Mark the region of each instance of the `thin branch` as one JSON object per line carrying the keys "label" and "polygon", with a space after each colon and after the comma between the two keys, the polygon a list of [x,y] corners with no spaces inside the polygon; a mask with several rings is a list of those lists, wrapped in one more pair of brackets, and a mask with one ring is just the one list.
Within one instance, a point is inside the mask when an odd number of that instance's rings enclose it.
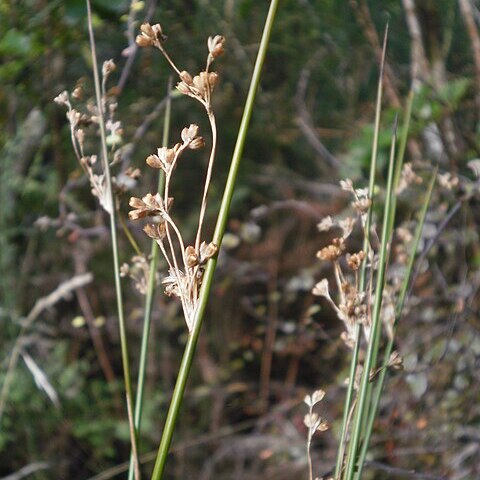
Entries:
{"label": "thin branch", "polygon": [[311,71],[305,68],[301,71],[297,86],[297,92],[294,100],[297,111],[296,123],[306,139],[320,157],[331,167],[338,169],[340,166],[340,162],[324,145],[320,139],[313,125],[313,121],[305,103],[305,97]]}
{"label": "thin branch", "polygon": [[2,418],[11,384],[13,380],[13,374],[18,361],[21,350],[21,345],[22,339],[26,332],[43,311],[51,307],[69,295],[77,289],[81,288],[89,283],[94,279],[91,273],[80,274],[61,284],[50,294],[37,300],[33,308],[23,322],[22,327],[14,344],[10,357],[8,368],[5,377],[0,396],[0,423]]}
{"label": "thin branch", "polygon": [[[373,22],[368,4],[365,0],[361,0],[360,3],[355,0],[351,0],[350,3],[356,15],[359,22],[363,28],[365,35],[376,55],[379,63],[381,63],[383,54],[382,47],[377,31]],[[388,99],[392,107],[397,109],[401,107],[401,102],[398,94],[398,90],[395,84],[395,80],[396,76],[389,64],[385,60],[384,71],[384,81],[385,95]]]}

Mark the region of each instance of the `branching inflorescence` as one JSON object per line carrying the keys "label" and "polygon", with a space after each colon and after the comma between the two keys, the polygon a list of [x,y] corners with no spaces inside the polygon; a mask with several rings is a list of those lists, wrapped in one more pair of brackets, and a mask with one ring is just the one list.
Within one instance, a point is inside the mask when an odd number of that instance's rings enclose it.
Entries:
{"label": "branching inflorescence", "polygon": [[209,70],[212,62],[224,52],[224,38],[219,35],[208,39],[208,53],[205,69],[193,77],[186,71],[180,71],[164,48],[165,37],[159,24],[151,25],[146,23],[141,26],[141,33],[136,40],[140,47],[154,47],[159,50],[179,77],[177,88],[180,92],[200,102],[206,110],[212,132],[212,144],[209,156],[202,199],[194,244],[187,246],[181,232],[171,215],[173,198],[170,194],[173,174],[180,159],[186,150],[196,150],[205,146],[205,141],[199,134],[199,126],[192,124],[181,131],[181,142],[177,143],[171,148],[163,147],[158,149],[156,153],[147,157],[146,162],[150,167],[162,170],[165,177],[163,192],[149,193],[142,198],[131,197],[129,204],[134,209],[129,212],[129,219],[135,220],[147,217],[153,221],[144,226],[145,233],[157,242],[168,265],[169,273],[163,281],[166,295],[180,298],[184,315],[189,331],[192,331],[195,311],[198,301],[204,266],[207,261],[217,253],[218,247],[212,242],[201,241],[202,231],[207,204],[208,194],[216,152],[217,134],[216,122],[211,103],[213,91],[218,82],[218,74]]}

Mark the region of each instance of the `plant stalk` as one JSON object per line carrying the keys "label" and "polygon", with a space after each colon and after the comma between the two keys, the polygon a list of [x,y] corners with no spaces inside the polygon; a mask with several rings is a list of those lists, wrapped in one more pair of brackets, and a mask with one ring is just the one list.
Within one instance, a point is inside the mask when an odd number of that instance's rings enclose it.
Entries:
{"label": "plant stalk", "polygon": [[377,279],[375,290],[375,296],[370,336],[358,397],[358,402],[349,447],[345,476],[346,480],[352,480],[354,475],[358,449],[361,437],[364,432],[365,415],[368,413],[369,407],[368,401],[370,380],[370,372],[375,366],[379,343],[379,339],[381,331],[381,322],[380,317],[387,262],[387,247],[390,242],[389,229],[391,208],[393,193],[393,179],[394,173],[397,118],[395,122],[390,155],[386,196],[382,226],[382,232]]}
{"label": "plant stalk", "polygon": [[[145,385],[147,357],[152,315],[153,304],[156,288],[156,276],[159,259],[159,254],[160,250],[156,241],[152,239],[150,267],[147,291],[145,299],[145,307],[142,337],[140,354],[136,396],[134,418],[134,423],[138,439],[140,434]],[[171,118],[171,79],[168,86],[167,101],[165,107],[162,146],[167,148]],[[165,177],[163,171],[159,170],[158,191],[162,191],[164,187]],[[128,480],[133,480],[134,476],[134,466],[133,457],[131,455],[128,476]]]}
{"label": "plant stalk", "polygon": [[[204,315],[212,283],[217,261],[216,256],[208,261],[205,272],[197,306],[193,321],[193,328],[189,335],[176,382],[154,468],[151,480],[162,480],[167,457],[186,384],[190,371]],[[234,151],[213,238],[213,242],[220,248],[225,230],[239,167],[243,151],[254,102],[267,49],[279,0],[272,0],[267,17],[255,65]]]}
{"label": "plant stalk", "polygon": [[385,349],[384,356],[384,361],[380,371],[370,411],[366,429],[362,446],[358,460],[358,470],[355,476],[356,480],[360,480],[363,470],[366,457],[368,450],[368,446],[373,429],[373,425],[376,417],[384,384],[390,358],[393,348],[395,333],[404,308],[405,302],[418,247],[421,237],[426,216],[430,202],[437,173],[437,168],[435,168],[425,198],[417,227],[407,268],[397,304],[396,307],[395,322],[393,328],[393,335],[389,340]]}
{"label": "plant stalk", "polygon": [[124,315],[120,271],[118,240],[116,220],[116,199],[113,191],[107,150],[106,133],[100,83],[95,42],[93,28],[90,0],[86,0],[88,20],[88,24],[96,98],[98,112],[101,140],[102,159],[106,185],[108,196],[110,203],[110,226],[112,241],[113,264],[119,326],[120,334],[122,361],[130,435],[132,454],[134,458],[135,470],[135,478],[139,480],[139,472],[137,446],[137,438],[133,418],[133,400],[130,371],[127,336]]}
{"label": "plant stalk", "polygon": [[[364,291],[366,283],[366,268],[370,245],[370,235],[371,221],[373,206],[375,181],[377,162],[380,124],[383,88],[384,69],[389,26],[387,22],[384,36],[377,93],[374,128],[374,137],[372,143],[372,151],[370,163],[369,186],[369,197],[372,202],[368,211],[365,226],[363,250],[366,254],[366,258],[362,265],[359,282],[359,291]],[[357,323],[355,327],[355,337],[350,366],[349,381],[344,406],[341,435],[335,470],[335,478],[339,479],[341,475],[348,429],[349,425],[348,426],[354,393],[354,383],[358,361],[361,339],[361,325]]]}

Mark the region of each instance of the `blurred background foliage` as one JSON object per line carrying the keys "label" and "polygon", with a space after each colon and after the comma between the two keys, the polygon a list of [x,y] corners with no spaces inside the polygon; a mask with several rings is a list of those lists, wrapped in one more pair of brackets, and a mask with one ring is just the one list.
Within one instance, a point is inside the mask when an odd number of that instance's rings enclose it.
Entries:
{"label": "blurred background foliage", "polygon": [[[400,327],[398,348],[405,359],[405,370],[392,378],[384,398],[366,478],[409,478],[406,470],[428,471],[437,478],[470,479],[480,475],[480,399],[478,394],[480,346],[478,316],[480,276],[478,185],[473,161],[479,156],[479,80],[472,41],[458,0],[283,0],[280,7],[255,108],[213,296],[179,425],[168,478],[281,479],[306,474],[303,395],[319,386],[327,390],[326,410],[332,429],[313,445],[317,475],[328,472],[334,459],[336,426],[340,419],[349,354],[338,337],[342,329],[329,308],[313,299],[310,291],[316,279],[329,273],[314,257],[327,238],[315,229],[322,217],[349,209],[348,199],[338,186],[339,178],[351,177],[357,186],[365,186],[371,150],[379,46],[387,20],[390,28],[380,155],[384,166],[395,113],[402,115],[416,62],[419,68],[407,158],[422,177],[434,163],[456,180],[439,184],[428,220],[424,245],[433,239],[433,247],[419,274],[407,317]],[[2,360],[1,384],[21,325],[36,301],[76,274],[91,270],[95,281],[43,312],[21,338],[22,353],[27,351],[58,397],[54,403],[22,355],[17,366],[0,425],[0,476],[30,469],[29,479],[83,479],[105,472],[128,459],[128,440],[106,218],[93,197],[72,152],[65,112],[52,101],[63,90],[82,85],[86,98],[93,96],[84,0],[0,0],[0,229]],[[208,35],[224,34],[229,49],[216,66],[221,78],[215,105],[219,128],[219,147],[209,212],[211,230],[225,181],[268,2],[251,0],[179,0],[139,2],[92,0],[100,61],[113,58],[118,67],[110,82],[111,94],[118,97],[117,119],[121,121],[128,161],[143,174],[132,195],[155,189],[156,180],[143,160],[161,144],[162,106],[171,72],[155,50],[132,51],[127,32],[136,33],[144,17],[160,23],[168,37],[167,47],[177,63],[194,75],[202,67]],[[142,454],[156,449],[186,334],[178,307],[158,292],[148,370],[148,390],[141,439]],[[203,183],[203,156],[196,153],[177,172],[175,213],[187,226],[193,223]],[[126,299],[132,366],[138,363],[143,298],[125,278]],[[194,122],[207,131],[201,111],[186,98],[174,98],[171,143],[175,142],[184,126]],[[423,186],[399,197],[400,221],[412,226]],[[415,56],[407,7],[413,4],[423,34],[424,58]],[[135,253],[123,237],[121,258],[127,263]],[[149,251],[148,239],[131,225],[142,251]],[[478,1],[470,1],[477,30],[480,16]],[[120,207],[126,219],[128,195]],[[146,454],[145,473],[151,469]]]}

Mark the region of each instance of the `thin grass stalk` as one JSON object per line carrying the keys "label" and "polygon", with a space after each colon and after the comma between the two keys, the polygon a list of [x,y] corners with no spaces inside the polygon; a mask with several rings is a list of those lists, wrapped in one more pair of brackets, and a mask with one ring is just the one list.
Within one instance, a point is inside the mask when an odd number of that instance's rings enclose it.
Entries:
{"label": "thin grass stalk", "polygon": [[[410,89],[407,101],[407,106],[400,136],[399,147],[396,157],[393,181],[393,194],[390,212],[387,239],[392,236],[394,226],[397,201],[396,191],[400,180],[404,159],[411,117],[414,94],[414,90]],[[367,398],[366,402],[369,409],[371,405],[372,385],[370,382],[368,385]],[[367,429],[368,419],[370,418],[369,411],[367,411],[362,424],[362,430]],[[389,263],[389,251],[386,259],[386,263]],[[376,355],[373,362],[376,366]],[[378,347],[374,347],[374,351],[378,351]]]}
{"label": "thin grass stalk", "polygon": [[111,205],[110,214],[110,226],[112,241],[113,264],[118,317],[121,345],[122,362],[124,378],[126,398],[132,453],[134,459],[135,469],[135,478],[139,479],[138,453],[137,450],[137,440],[133,418],[133,399],[130,375],[130,371],[127,336],[125,324],[122,293],[120,271],[120,267],[116,218],[116,203],[112,185],[108,156],[106,138],[106,133],[100,83],[97,60],[95,41],[93,29],[90,0],[86,0],[90,43],[95,90],[101,138],[102,161],[109,201]]}
{"label": "thin grass stalk", "polygon": [[[414,91],[411,87],[407,100],[407,105],[401,132],[400,137],[399,148],[396,156],[395,167],[393,182],[393,195],[389,219],[388,232],[387,236],[389,239],[392,235],[395,221],[397,199],[396,193],[400,179],[402,170],[407,142],[412,110],[414,95]],[[372,384],[368,384],[367,401],[367,405],[371,407]],[[368,411],[364,418],[364,422],[362,426],[362,430],[366,430],[368,420],[370,416]],[[387,265],[389,261],[389,254],[386,259]],[[376,357],[374,360],[374,364],[376,364]],[[376,347],[374,351],[379,350]]]}
{"label": "thin grass stalk", "polygon": [[[364,236],[363,249],[367,258],[370,246],[369,235],[371,225],[371,221],[377,161],[381,113],[383,90],[383,85],[384,69],[389,26],[387,22],[384,36],[377,92],[374,126],[374,136],[372,142],[372,151],[370,163],[369,186],[369,195],[372,203],[367,213]],[[358,362],[361,334],[361,325],[357,323],[355,327],[355,340],[350,364],[349,377],[349,381],[344,405],[341,434],[335,470],[335,478],[340,478],[343,462],[351,408],[354,392],[354,381]],[[362,265],[359,281],[359,291],[363,291],[366,283],[366,267],[367,261],[365,260]]]}
{"label": "thin grass stalk", "polygon": [[[415,94],[413,87],[411,87],[407,98],[407,102],[404,120],[402,126],[399,145],[396,162],[393,185],[394,191],[396,191],[400,180],[404,159],[410,126],[412,112],[413,102]],[[395,194],[392,203],[392,211],[395,212],[396,208],[397,198]],[[391,218],[391,222],[389,226],[389,232],[393,232],[394,220],[394,214]]]}
{"label": "thin grass stalk", "polygon": [[[156,289],[156,276],[159,259],[160,248],[155,240],[152,240],[151,251],[151,256],[147,291],[145,299],[145,304],[143,328],[140,354],[136,396],[134,418],[134,423],[136,430],[138,439],[140,438],[141,422],[143,410],[143,405],[145,385],[147,357],[153,307],[153,302]],[[162,145],[164,147],[168,147],[168,142],[171,119],[171,79],[168,86],[167,102],[165,106]],[[158,181],[158,191],[162,191],[164,187],[165,179],[164,173],[160,169]],[[134,476],[134,466],[133,457],[131,455],[128,476],[128,480],[133,480]]]}
{"label": "thin grass stalk", "polygon": [[388,235],[392,198],[394,194],[393,189],[393,182],[395,158],[396,130],[397,126],[395,121],[389,164],[387,187],[383,221],[382,226],[382,232],[377,279],[375,290],[375,298],[372,319],[372,325],[362,377],[361,383],[358,395],[358,401],[354,419],[354,423],[350,440],[345,479],[352,480],[354,475],[358,449],[364,421],[364,416],[368,410],[368,406],[367,399],[369,387],[371,369],[374,367],[378,350],[378,341],[381,331],[381,323],[380,316],[385,278],[386,266],[386,261],[388,254],[387,247],[390,242],[390,238]]}
{"label": "thin grass stalk", "polygon": [[[186,384],[190,371],[206,307],[212,284],[217,261],[215,256],[208,261],[204,275],[196,311],[194,317],[193,329],[189,335],[179,371],[160,444],[151,480],[161,480],[165,467],[167,457]],[[264,62],[279,0],[272,0],[266,20],[243,114],[227,180],[213,237],[213,241],[220,249],[227,222],[237,176],[244,147],[249,124]]]}
{"label": "thin grass stalk", "polygon": [[[394,123],[394,131],[392,137],[391,149],[390,153],[389,166],[393,165],[394,171],[392,175],[392,182],[391,186],[387,185],[386,196],[386,201],[383,218],[383,223],[388,222],[382,236],[385,235],[388,240],[386,254],[384,261],[386,268],[388,268],[392,235],[392,227],[394,223],[395,215],[395,198],[396,198],[394,185],[396,166],[395,155],[397,139],[397,126],[398,118],[396,115]],[[366,404],[361,427],[361,431],[364,432],[367,426],[370,410],[373,384],[370,380],[366,386]],[[373,346],[372,361],[370,371],[375,371],[377,363],[381,333],[382,329],[380,327],[373,338],[374,345]],[[375,288],[375,295],[378,295],[379,287],[378,282]],[[384,283],[381,286],[381,294],[383,298]],[[386,209],[388,198],[390,199],[388,212]],[[380,310],[381,312],[381,303]]]}
{"label": "thin grass stalk", "polygon": [[408,287],[410,282],[417,251],[421,236],[427,212],[429,207],[438,169],[436,167],[430,181],[423,205],[416,231],[409,260],[396,307],[395,321],[393,328],[393,335],[389,340],[385,349],[383,363],[379,373],[375,393],[373,399],[363,443],[358,460],[358,470],[355,479],[360,480],[363,470],[368,449],[368,446],[373,429],[373,425],[376,417],[383,389],[391,353],[392,353],[395,335],[398,323],[402,315],[407,295]]}

